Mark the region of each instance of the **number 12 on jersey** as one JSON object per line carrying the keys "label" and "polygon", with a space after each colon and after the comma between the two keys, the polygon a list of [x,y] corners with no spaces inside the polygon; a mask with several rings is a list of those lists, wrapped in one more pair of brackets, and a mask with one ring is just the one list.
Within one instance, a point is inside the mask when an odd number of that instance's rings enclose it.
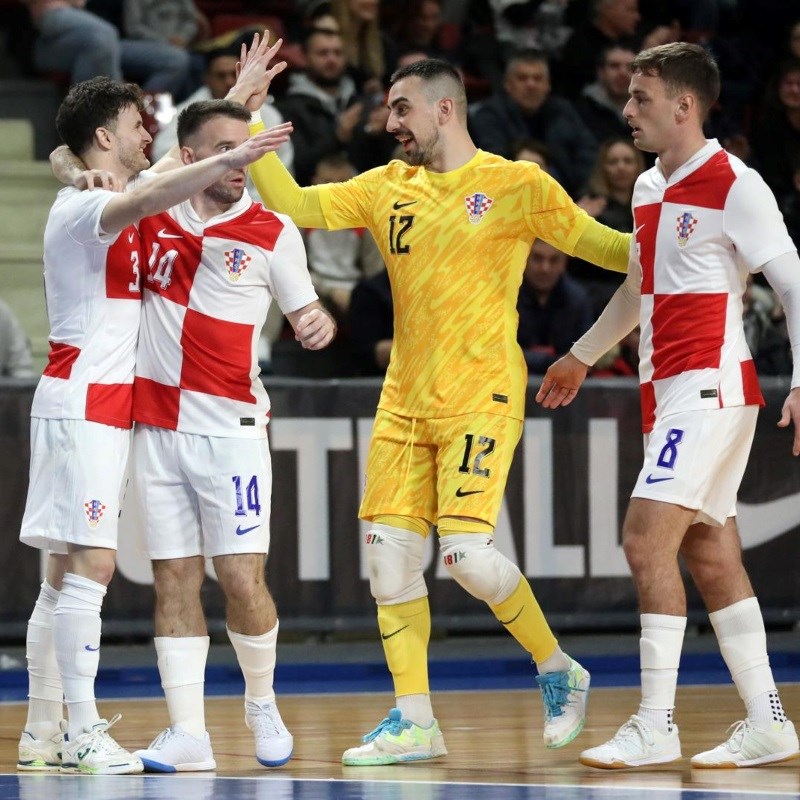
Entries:
{"label": "number 12 on jersey", "polygon": [[260,514],[261,506],[259,500],[259,493],[257,476],[252,476],[243,492],[243,485],[242,476],[237,476],[232,477],[235,492],[236,516],[246,516],[249,511],[254,511],[258,517]]}

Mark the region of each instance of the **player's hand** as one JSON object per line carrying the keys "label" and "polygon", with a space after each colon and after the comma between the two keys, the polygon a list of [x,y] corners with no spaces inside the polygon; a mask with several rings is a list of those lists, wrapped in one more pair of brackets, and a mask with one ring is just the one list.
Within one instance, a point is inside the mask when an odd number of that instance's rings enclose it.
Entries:
{"label": "player's hand", "polygon": [[280,61],[270,67],[270,63],[282,45],[282,39],[278,39],[270,48],[269,43],[269,31],[265,29],[263,37],[256,33],[249,48],[242,43],[240,58],[236,68],[238,80],[228,93],[227,98],[243,104],[251,111],[258,111],[266,100],[271,82],[287,65],[285,61]]}
{"label": "player's hand", "polygon": [[276,150],[289,139],[292,129],[292,122],[286,122],[260,132],[242,144],[221,156],[228,161],[230,169],[242,169],[260,158],[267,153]]}
{"label": "player's hand", "polygon": [[96,188],[117,192],[122,192],[125,187],[125,183],[116,175],[110,171],[97,169],[91,169],[82,171],[76,175],[73,181],[73,185],[80,190],[92,190]]}
{"label": "player's hand", "polygon": [[587,374],[588,366],[579,361],[572,353],[568,353],[549,367],[543,379],[535,400],[545,408],[555,408],[569,405],[575,397]]}
{"label": "player's hand", "polygon": [[781,428],[788,427],[791,421],[794,427],[794,434],[792,452],[793,456],[800,456],[800,387],[791,390],[784,403],[781,417],[777,424]]}
{"label": "player's hand", "polygon": [[297,322],[295,330],[295,337],[305,349],[318,350],[327,346],[334,339],[336,332],[336,325],[332,317],[320,308],[315,308],[302,315]]}

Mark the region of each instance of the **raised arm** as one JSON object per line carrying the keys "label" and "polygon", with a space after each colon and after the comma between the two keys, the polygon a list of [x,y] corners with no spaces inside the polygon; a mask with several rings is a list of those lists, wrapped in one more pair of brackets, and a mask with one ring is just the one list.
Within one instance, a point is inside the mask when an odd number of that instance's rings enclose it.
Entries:
{"label": "raised arm", "polygon": [[288,136],[275,136],[273,128],[250,139],[235,149],[164,174],[129,192],[118,195],[107,203],[101,217],[101,228],[108,234],[116,233],[144,217],[161,212],[189,198],[222,177],[230,170],[241,169],[262,156],[266,152],[279,146]]}
{"label": "raised arm", "polygon": [[65,145],[61,145],[52,151],[49,157],[52,171],[57,180],[66,185],[72,185],[82,190],[100,188],[112,191],[120,191],[124,190],[124,184],[118,176],[108,170],[88,169],[82,160],[77,156]]}

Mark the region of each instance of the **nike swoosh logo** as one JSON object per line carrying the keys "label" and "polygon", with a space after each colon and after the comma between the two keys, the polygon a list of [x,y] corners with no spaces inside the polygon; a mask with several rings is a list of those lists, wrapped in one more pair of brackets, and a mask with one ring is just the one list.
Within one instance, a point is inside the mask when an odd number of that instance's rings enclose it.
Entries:
{"label": "nike swoosh logo", "polygon": [[650,473],[646,478],[646,484],[653,484],[673,480],[675,476],[669,477],[659,477],[661,478],[653,477]]}
{"label": "nike swoosh logo", "polygon": [[407,625],[394,631],[388,634],[382,634],[382,640],[386,640],[398,634],[409,627],[409,625]]}
{"label": "nike swoosh logo", "polygon": [[505,621],[503,620],[499,620],[501,624],[506,625],[508,625],[512,623],[517,619],[518,619],[524,609],[523,605],[519,610],[516,615],[509,620]]}
{"label": "nike swoosh logo", "polygon": [[87,651],[91,652],[95,652],[99,650],[99,646],[97,647],[93,647],[87,644],[84,648]]}
{"label": "nike swoosh logo", "polygon": [[638,235],[638,233],[646,226],[643,224],[636,227],[634,234],[634,235]]}
{"label": "nike swoosh logo", "polygon": [[759,546],[786,533],[800,526],[800,491],[782,498],[758,503],[745,503],[741,501],[737,503],[737,524],[744,549]]}
{"label": "nike swoosh logo", "polygon": [[129,243],[133,243],[134,239],[134,235],[133,233],[129,233],[128,236],[128,241]]}
{"label": "nike swoosh logo", "polygon": [[167,233],[165,229],[161,229],[156,235],[161,238],[167,238],[180,239],[184,238],[180,235]]}
{"label": "nike swoosh logo", "polygon": [[236,535],[240,536],[245,534],[260,527],[260,525],[256,525],[246,528],[241,528],[241,526],[237,526]]}
{"label": "nike swoosh logo", "polygon": [[484,490],[476,490],[464,491],[459,487],[454,494],[458,497],[464,497],[469,495],[473,495],[479,493],[483,493]]}
{"label": "nike swoosh logo", "polygon": [[393,205],[393,210],[398,210],[416,203],[418,201],[410,201],[401,203],[396,201]]}

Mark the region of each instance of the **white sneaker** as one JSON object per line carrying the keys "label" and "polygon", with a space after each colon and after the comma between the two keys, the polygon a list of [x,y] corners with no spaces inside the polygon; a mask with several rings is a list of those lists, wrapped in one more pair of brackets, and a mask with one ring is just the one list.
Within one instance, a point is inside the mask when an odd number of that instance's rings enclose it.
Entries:
{"label": "white sneaker", "polygon": [[711,750],[695,755],[691,760],[691,767],[696,768],[733,768],[757,766],[790,760],[800,756],[797,734],[792,721],[773,722],[769,729],[759,728],[747,718],[731,726],[732,734],[727,741]]}
{"label": "white sneaker", "polygon": [[350,766],[376,766],[431,759],[447,754],[439,724],[435,719],[428,728],[423,728],[404,718],[399,708],[392,708],[387,717],[372,731],[364,736],[362,740],[365,744],[346,750],[342,757],[342,764]]}
{"label": "white sneaker", "polygon": [[109,721],[102,719],[87,728],[72,742],[66,734],[64,738],[61,771],[69,773],[102,774],[134,774],[143,772],[143,765],[141,761],[123,748],[108,734],[108,729],[121,719],[121,715],[117,714]]}
{"label": "white sneaker", "polygon": [[[32,734],[27,731],[23,731],[19,740],[17,769],[21,771],[56,772],[60,771],[62,760],[62,748],[64,739],[63,730],[59,730],[46,739],[35,739]],[[62,726],[66,724],[62,722]]]}
{"label": "white sneaker", "polygon": [[590,674],[576,661],[570,659],[571,665],[568,671],[539,674],[535,677],[541,688],[545,714],[543,737],[545,745],[551,749],[563,747],[571,742],[580,734],[584,727],[590,682]]}
{"label": "white sneaker", "polygon": [[257,761],[265,766],[274,767],[281,766],[289,761],[293,752],[293,737],[284,724],[274,701],[262,704],[258,704],[251,700],[245,700],[245,723],[254,735]]}
{"label": "white sneaker", "polygon": [[161,732],[146,749],[135,751],[133,755],[141,760],[145,771],[166,773],[215,770],[216,764],[211,747],[209,734],[204,732],[203,738],[197,738],[178,725],[174,725]]}
{"label": "white sneaker", "polygon": [[678,729],[675,725],[670,733],[662,734],[649,726],[639,717],[633,714],[628,721],[621,726],[613,738],[604,744],[584,751],[579,756],[579,762],[585,765],[603,769],[618,769],[666,763],[681,759],[681,752]]}

